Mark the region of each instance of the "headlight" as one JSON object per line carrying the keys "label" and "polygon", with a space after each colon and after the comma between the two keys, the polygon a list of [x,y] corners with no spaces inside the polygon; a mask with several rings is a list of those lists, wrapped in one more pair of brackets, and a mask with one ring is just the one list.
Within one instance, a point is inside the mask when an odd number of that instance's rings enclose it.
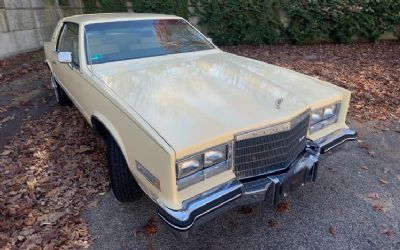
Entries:
{"label": "headlight", "polygon": [[176,166],[177,180],[178,190],[181,190],[189,186],[204,180],[205,179],[220,173],[226,170],[231,168],[230,154],[231,150],[231,143],[220,145],[221,146],[214,147],[204,151],[177,162]]}
{"label": "headlight", "polygon": [[207,167],[211,166],[226,160],[227,146],[225,145],[221,146],[220,146],[213,149],[205,152],[204,157],[204,166]]}
{"label": "headlight", "polygon": [[323,119],[327,119],[336,115],[337,115],[338,108],[338,104],[334,104],[336,105],[329,106],[324,108],[323,117]]}
{"label": "headlight", "polygon": [[321,121],[322,119],[322,113],[321,111],[323,110],[316,110],[318,111],[314,111],[311,115],[311,123],[312,125],[317,123]]}
{"label": "headlight", "polygon": [[196,172],[202,169],[203,167],[203,159],[202,155],[197,155],[187,160],[181,162],[177,164],[177,177],[180,178],[187,176]]}
{"label": "headlight", "polygon": [[336,104],[331,105],[315,110],[313,110],[311,116],[310,133],[312,133],[321,129],[327,126],[337,122],[339,112],[340,108],[340,103],[336,103]]}

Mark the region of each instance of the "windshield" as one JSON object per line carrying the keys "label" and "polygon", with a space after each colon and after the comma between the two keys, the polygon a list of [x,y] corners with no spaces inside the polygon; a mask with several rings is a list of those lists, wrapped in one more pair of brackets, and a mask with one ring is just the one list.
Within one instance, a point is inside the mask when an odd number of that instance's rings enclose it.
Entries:
{"label": "windshield", "polygon": [[149,20],[121,21],[115,22],[90,24],[85,26],[86,54],[88,64],[96,64],[117,61],[180,53],[213,49],[214,47],[207,39],[185,21],[181,19],[162,19],[160,20]]}

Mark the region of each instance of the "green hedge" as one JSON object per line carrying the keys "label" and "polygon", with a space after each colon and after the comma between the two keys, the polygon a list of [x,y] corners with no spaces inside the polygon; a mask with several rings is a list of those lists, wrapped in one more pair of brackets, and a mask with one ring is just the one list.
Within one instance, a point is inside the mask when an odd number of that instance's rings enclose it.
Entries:
{"label": "green hedge", "polygon": [[200,25],[205,27],[209,35],[219,44],[236,44],[243,43],[254,44],[275,43],[282,40],[282,24],[279,17],[280,0],[261,0],[257,1],[251,0],[232,0],[228,1],[216,0],[196,0],[194,15],[200,17]]}
{"label": "green hedge", "polygon": [[319,39],[329,40],[339,42],[351,42],[355,36],[367,39],[375,42],[385,31],[394,31],[396,26],[400,23],[400,0],[339,0],[309,1],[302,0],[298,1],[292,0],[282,0],[291,22],[287,30],[290,40],[299,43],[312,41]]}
{"label": "green hedge", "polygon": [[[231,45],[238,44],[268,44],[289,41],[296,43],[303,43],[319,41],[351,42],[356,38],[361,38],[376,42],[384,32],[392,32],[400,23],[400,0],[394,0],[131,0],[134,12],[150,12],[170,14],[175,14],[187,18],[193,16],[200,17],[200,25],[217,44]],[[96,0],[84,0],[86,13],[103,12],[115,12],[126,11],[126,0],[98,0],[100,6],[96,6]],[[286,16],[288,23],[282,24],[282,16]]]}
{"label": "green hedge", "polygon": [[149,13],[173,14],[186,18],[188,18],[188,0],[131,0],[134,12]]}

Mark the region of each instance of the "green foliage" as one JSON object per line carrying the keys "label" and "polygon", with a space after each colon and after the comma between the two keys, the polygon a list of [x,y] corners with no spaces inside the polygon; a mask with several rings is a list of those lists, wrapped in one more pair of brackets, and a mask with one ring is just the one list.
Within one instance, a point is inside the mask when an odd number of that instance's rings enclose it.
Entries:
{"label": "green foliage", "polygon": [[394,31],[396,25],[400,24],[400,1],[396,0],[294,0],[283,0],[282,4],[286,10],[290,19],[290,24],[287,30],[290,39],[297,43],[308,42],[322,39],[348,43],[352,41],[355,36],[365,38],[371,41],[377,41],[381,34],[387,31]]}
{"label": "green foliage", "polygon": [[97,6],[96,4],[97,0],[83,0],[83,3],[85,7],[85,13],[96,13],[97,11]]}
{"label": "green foliage", "polygon": [[126,5],[126,1],[124,0],[99,0],[99,2],[103,10],[103,12],[126,12],[127,10]]}
{"label": "green foliage", "polygon": [[200,17],[200,25],[204,27],[216,43],[229,45],[246,43],[251,44],[275,43],[281,41],[281,36],[282,24],[279,17],[280,0],[261,0],[257,1],[251,0],[232,0],[228,1],[218,0],[198,0],[193,2],[195,7],[193,15]]}
{"label": "green foliage", "polygon": [[131,0],[134,12],[147,13],[151,13],[172,14],[177,15],[186,18],[188,17],[188,0]]}
{"label": "green foliage", "polygon": [[[356,38],[363,38],[375,42],[385,31],[394,31],[400,24],[400,0],[394,0],[96,0],[83,0],[86,13],[105,12],[117,12],[126,11],[126,2],[130,1],[135,12],[175,14],[187,18],[191,16],[200,18],[199,24],[217,44],[267,44],[285,41],[300,43],[320,41],[351,42]],[[289,21],[287,28],[282,22],[281,15],[286,14]],[[399,36],[399,29],[395,34]]]}

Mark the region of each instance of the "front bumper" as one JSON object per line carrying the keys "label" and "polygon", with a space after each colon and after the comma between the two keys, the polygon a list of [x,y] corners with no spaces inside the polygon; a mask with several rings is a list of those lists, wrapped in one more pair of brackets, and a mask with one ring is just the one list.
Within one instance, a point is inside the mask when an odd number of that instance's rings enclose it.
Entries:
{"label": "front bumper", "polygon": [[320,153],[324,153],[348,140],[355,139],[357,136],[355,132],[349,129],[342,129],[316,141],[307,143],[307,147],[287,169],[283,171],[269,175],[261,176],[239,181],[235,179],[214,188],[191,199],[184,202],[181,210],[172,210],[160,203],[157,209],[158,215],[176,232],[186,232],[195,224],[201,224],[201,222],[207,221],[237,206],[266,200],[271,202],[271,204],[276,204],[280,198],[300,186],[316,180],[318,167],[318,160]]}

